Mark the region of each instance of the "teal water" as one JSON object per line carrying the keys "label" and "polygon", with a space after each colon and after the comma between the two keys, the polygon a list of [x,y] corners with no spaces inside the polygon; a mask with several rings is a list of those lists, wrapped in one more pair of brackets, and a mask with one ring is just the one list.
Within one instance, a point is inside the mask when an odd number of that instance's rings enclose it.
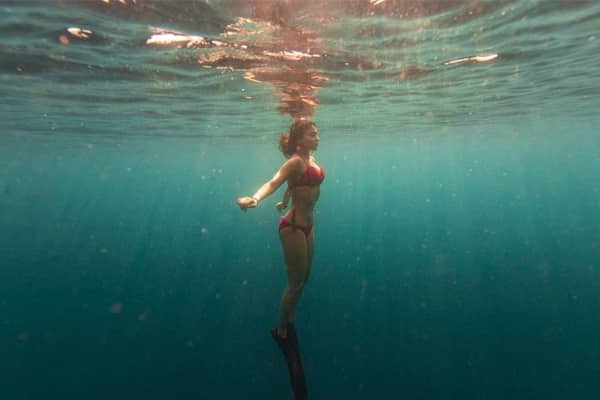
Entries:
{"label": "teal water", "polygon": [[[352,1],[341,13],[338,2],[322,8],[310,2],[296,10],[302,23],[319,32],[328,59],[308,66],[329,81],[313,93],[321,103],[313,109],[322,141],[316,156],[326,169],[315,225],[316,249],[313,272],[298,311],[298,327],[310,399],[410,398],[415,399],[589,399],[599,396],[600,344],[596,332],[600,326],[600,182],[600,141],[596,132],[600,69],[596,66],[600,8],[593,2],[449,2],[441,8],[424,1],[418,11],[404,10],[399,2],[383,2],[387,9],[368,8],[367,2]],[[274,205],[281,191],[250,212],[241,214],[234,199],[251,193],[275,172],[283,159],[276,147],[277,134],[289,125],[291,117],[280,109],[284,90],[278,80],[253,82],[243,76],[264,67],[241,63],[244,51],[212,65],[198,65],[195,56],[215,49],[154,48],[143,45],[150,25],[216,38],[234,16],[249,16],[243,2],[211,3],[209,10],[147,8],[137,13],[90,2],[3,2],[0,20],[0,94],[0,253],[0,391],[5,399],[292,398],[283,358],[267,333],[276,322],[278,303],[285,281]],[[103,40],[59,42],[65,28],[76,25],[92,30]],[[443,61],[485,53],[498,53],[497,61],[444,66]],[[268,61],[268,67],[296,71],[297,64]]]}

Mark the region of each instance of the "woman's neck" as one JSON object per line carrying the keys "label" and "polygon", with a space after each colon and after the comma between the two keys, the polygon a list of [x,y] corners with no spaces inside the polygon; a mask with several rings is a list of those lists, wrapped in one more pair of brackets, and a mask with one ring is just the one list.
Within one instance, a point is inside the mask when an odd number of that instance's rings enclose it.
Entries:
{"label": "woman's neck", "polygon": [[303,159],[306,160],[310,160],[311,156],[311,152],[307,150],[306,151],[300,150],[299,150],[295,153]]}

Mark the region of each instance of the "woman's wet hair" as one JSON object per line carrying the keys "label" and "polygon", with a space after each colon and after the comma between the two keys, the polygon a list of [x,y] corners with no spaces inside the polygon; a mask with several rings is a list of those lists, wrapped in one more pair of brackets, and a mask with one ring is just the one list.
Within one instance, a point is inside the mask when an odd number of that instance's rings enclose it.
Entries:
{"label": "woman's wet hair", "polygon": [[316,125],[313,121],[305,120],[296,120],[290,127],[288,132],[284,132],[280,134],[279,143],[279,148],[287,159],[295,153],[298,143],[302,138],[308,128],[314,127]]}

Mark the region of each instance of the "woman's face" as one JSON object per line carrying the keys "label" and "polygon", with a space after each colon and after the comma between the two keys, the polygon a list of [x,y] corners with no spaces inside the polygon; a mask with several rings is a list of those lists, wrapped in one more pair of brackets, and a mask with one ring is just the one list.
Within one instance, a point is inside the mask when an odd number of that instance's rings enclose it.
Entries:
{"label": "woman's face", "polygon": [[301,148],[311,151],[316,151],[320,139],[317,132],[317,127],[314,125],[310,125],[312,126],[307,127],[302,137],[302,138],[298,144]]}

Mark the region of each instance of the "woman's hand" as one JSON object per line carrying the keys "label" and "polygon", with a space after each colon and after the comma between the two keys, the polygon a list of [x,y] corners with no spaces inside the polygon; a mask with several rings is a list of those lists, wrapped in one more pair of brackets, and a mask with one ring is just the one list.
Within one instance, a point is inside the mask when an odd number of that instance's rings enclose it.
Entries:
{"label": "woman's hand", "polygon": [[280,213],[287,208],[287,204],[283,203],[285,202],[279,201],[281,202],[276,203],[276,208]]}
{"label": "woman's hand", "polygon": [[252,197],[242,197],[237,199],[237,203],[241,210],[245,211],[249,208],[255,208],[258,204],[258,200]]}

